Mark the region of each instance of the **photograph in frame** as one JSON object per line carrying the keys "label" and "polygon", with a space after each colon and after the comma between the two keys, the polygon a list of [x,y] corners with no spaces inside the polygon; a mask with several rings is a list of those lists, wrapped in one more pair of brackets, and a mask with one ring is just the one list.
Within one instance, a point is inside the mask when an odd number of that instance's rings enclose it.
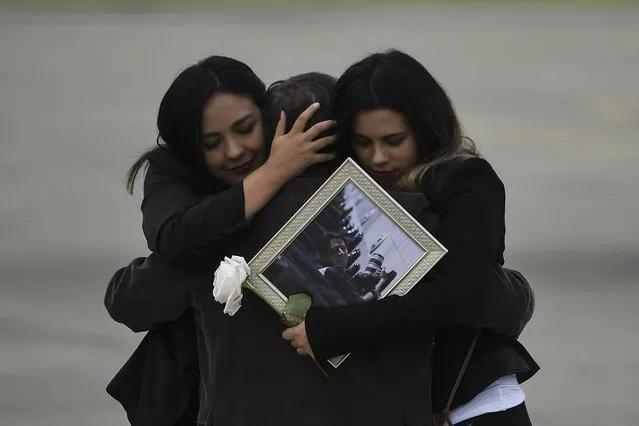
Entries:
{"label": "photograph in frame", "polygon": [[[289,296],[300,293],[311,295],[313,306],[330,307],[369,302],[391,294],[404,295],[447,253],[443,246],[352,160],[348,158],[249,263],[251,271],[248,281],[268,302],[281,312]],[[347,354],[327,360],[336,369],[346,358]]]}

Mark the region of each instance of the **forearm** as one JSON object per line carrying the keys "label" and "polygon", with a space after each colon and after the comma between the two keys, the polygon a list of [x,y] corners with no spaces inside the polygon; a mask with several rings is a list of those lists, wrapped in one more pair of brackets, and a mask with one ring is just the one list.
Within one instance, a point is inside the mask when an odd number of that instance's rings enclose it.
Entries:
{"label": "forearm", "polygon": [[273,170],[272,166],[267,163],[257,169],[245,178],[243,182],[244,198],[245,217],[250,218],[265,206],[277,193],[285,184],[286,180],[280,176]]}
{"label": "forearm", "polygon": [[246,227],[244,194],[242,182],[222,190],[210,187],[215,182],[205,180],[190,173],[174,158],[168,163],[161,166],[151,164],[144,180],[144,197],[141,208],[143,217],[143,230],[150,250],[161,255],[172,262],[185,265],[199,263],[216,255],[228,238]]}
{"label": "forearm", "polygon": [[217,255],[226,247],[228,239],[246,228],[248,224],[244,215],[244,197],[242,185],[239,184],[217,194],[201,198],[198,202],[176,213],[165,221],[156,233],[154,251],[176,264],[184,266],[206,262]]}
{"label": "forearm", "polygon": [[173,268],[153,255],[146,258],[137,258],[127,266],[118,270],[110,280],[105,294],[104,303],[109,314],[116,322],[120,322],[136,332],[149,330],[161,323],[173,321],[178,318],[188,310],[190,306],[186,290],[181,281],[174,275]]}
{"label": "forearm", "polygon": [[247,219],[254,215],[268,203],[286,182],[271,165],[265,164],[246,177],[244,181],[215,194],[204,196],[196,196],[187,185],[175,181],[175,178],[166,172],[155,170],[145,183],[145,199],[142,206],[143,216],[143,227],[151,250],[180,265],[191,265],[204,262],[217,255],[225,248],[229,238],[234,236],[248,226]]}

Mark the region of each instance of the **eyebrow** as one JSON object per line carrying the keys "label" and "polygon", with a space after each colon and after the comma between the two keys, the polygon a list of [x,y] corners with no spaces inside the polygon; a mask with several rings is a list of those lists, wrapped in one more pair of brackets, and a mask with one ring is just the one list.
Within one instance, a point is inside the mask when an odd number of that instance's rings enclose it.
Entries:
{"label": "eyebrow", "polygon": [[240,125],[245,123],[246,122],[250,119],[255,117],[254,113],[249,113],[237,120],[233,123],[232,127],[235,128]]}
{"label": "eyebrow", "polygon": [[[231,127],[236,128],[242,124],[243,124],[252,118],[256,118],[254,113],[249,113],[234,122]],[[215,132],[210,132],[202,135],[201,137],[204,138],[211,138],[219,135],[221,133],[213,131]]]}
{"label": "eyebrow", "polygon": [[[398,132],[389,134],[383,136],[382,139],[386,139],[395,137],[407,135],[405,131],[402,132]],[[367,139],[372,139],[368,137],[357,133],[353,132],[353,136],[356,137]]]}

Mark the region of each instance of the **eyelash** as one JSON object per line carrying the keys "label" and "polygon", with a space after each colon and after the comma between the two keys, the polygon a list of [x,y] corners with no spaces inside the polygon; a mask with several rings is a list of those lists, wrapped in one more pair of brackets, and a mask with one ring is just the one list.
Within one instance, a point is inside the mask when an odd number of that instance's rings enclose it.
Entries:
{"label": "eyelash", "polygon": [[403,137],[392,140],[390,140],[386,141],[387,144],[394,147],[398,146],[403,142],[405,138]]}
{"label": "eyelash", "polygon": [[242,134],[248,134],[252,133],[255,127],[255,124],[250,124],[252,125],[243,128],[237,129],[237,133]]}
{"label": "eyelash", "polygon": [[219,145],[219,141],[216,141],[206,140],[202,142],[202,146],[204,150],[205,151],[209,151],[215,149]]}
{"label": "eyelash", "polygon": [[[401,137],[393,140],[388,140],[384,141],[384,143],[392,147],[396,147],[402,144],[402,143],[405,139],[405,137]],[[370,145],[371,141],[370,140],[366,140],[360,139],[355,138],[354,141],[355,145],[362,147],[366,147],[366,146]]]}
{"label": "eyelash", "polygon": [[[219,140],[214,141],[210,140],[204,140],[202,144],[203,148],[205,151],[209,151],[214,149],[218,147],[219,143]],[[243,128],[237,129],[236,132],[243,135],[251,134],[255,128],[255,124],[251,124],[251,125]]]}
{"label": "eyelash", "polygon": [[357,138],[354,138],[354,144],[358,146],[363,147],[370,145],[370,140],[361,139]]}

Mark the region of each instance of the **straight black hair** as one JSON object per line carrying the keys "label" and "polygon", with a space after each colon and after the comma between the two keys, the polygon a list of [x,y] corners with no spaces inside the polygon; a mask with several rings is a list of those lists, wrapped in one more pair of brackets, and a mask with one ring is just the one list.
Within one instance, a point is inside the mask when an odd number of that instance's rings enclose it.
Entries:
{"label": "straight black hair", "polygon": [[211,56],[183,70],[172,83],[162,99],[159,108],[157,120],[158,135],[155,147],[148,150],[138,158],[127,173],[126,186],[129,193],[133,193],[135,182],[138,175],[158,151],[164,150],[169,152],[181,161],[196,174],[206,178],[208,174],[205,165],[201,138],[202,118],[204,107],[211,97],[218,93],[228,93],[249,98],[262,110],[264,104],[266,87],[248,65],[235,59],[223,56]]}

